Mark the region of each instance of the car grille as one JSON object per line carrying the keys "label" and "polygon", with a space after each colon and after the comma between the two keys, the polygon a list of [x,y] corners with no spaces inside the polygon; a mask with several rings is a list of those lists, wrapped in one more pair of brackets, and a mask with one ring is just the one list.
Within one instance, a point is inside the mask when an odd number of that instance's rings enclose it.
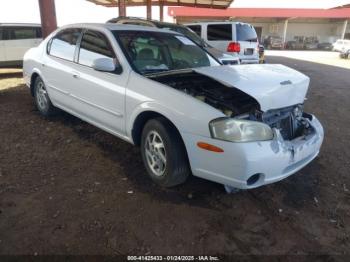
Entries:
{"label": "car grille", "polygon": [[294,106],[275,110],[271,110],[263,113],[257,113],[256,118],[273,128],[279,129],[282,136],[285,140],[289,140],[293,139],[297,136],[300,123],[300,119],[302,115],[302,110],[303,112],[302,106]]}

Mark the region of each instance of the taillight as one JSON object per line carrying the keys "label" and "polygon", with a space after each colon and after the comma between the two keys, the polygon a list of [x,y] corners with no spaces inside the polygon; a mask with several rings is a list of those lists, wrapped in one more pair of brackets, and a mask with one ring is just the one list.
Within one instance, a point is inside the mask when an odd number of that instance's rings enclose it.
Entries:
{"label": "taillight", "polygon": [[227,51],[230,52],[235,52],[239,53],[240,51],[240,44],[237,42],[233,42],[229,43],[229,44],[227,48]]}

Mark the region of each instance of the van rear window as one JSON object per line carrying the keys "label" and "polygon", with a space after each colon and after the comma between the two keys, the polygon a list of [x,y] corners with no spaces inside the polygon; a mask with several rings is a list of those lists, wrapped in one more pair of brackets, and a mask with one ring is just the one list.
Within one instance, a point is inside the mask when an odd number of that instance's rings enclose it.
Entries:
{"label": "van rear window", "polygon": [[232,25],[230,24],[209,24],[207,28],[207,39],[210,41],[232,41]]}
{"label": "van rear window", "polygon": [[247,24],[236,24],[236,27],[237,41],[246,41],[257,42],[257,35],[254,28],[251,26]]}

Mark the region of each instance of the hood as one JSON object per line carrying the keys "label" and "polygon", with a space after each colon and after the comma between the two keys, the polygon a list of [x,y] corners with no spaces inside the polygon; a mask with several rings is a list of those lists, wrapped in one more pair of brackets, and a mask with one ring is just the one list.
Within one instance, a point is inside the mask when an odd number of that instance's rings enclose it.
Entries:
{"label": "hood", "polygon": [[258,64],[252,65],[220,66],[196,68],[193,68],[193,71],[216,80],[227,86],[234,87],[255,98],[259,103],[262,111],[281,108],[304,103],[309,84],[309,77],[295,70],[285,66],[276,64],[277,65],[268,64],[264,65]]}

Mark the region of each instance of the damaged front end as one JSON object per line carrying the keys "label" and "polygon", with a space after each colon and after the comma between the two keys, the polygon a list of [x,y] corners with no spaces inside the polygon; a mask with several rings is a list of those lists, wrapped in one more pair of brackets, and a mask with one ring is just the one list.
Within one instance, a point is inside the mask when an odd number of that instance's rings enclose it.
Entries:
{"label": "damaged front end", "polygon": [[266,124],[272,128],[278,130],[283,139],[289,141],[294,139],[298,137],[305,136],[309,135],[313,130],[308,121],[311,120],[311,116],[303,112],[303,104],[297,105],[279,109],[275,109],[264,112],[258,110],[252,113],[238,116],[235,118],[250,120],[254,121],[258,121]]}
{"label": "damaged front end", "polygon": [[291,140],[297,137],[309,134],[312,130],[307,120],[308,115],[303,113],[303,105],[301,104],[290,106],[284,108],[268,110],[264,112],[260,109],[260,104],[256,99],[237,88],[227,85],[214,79],[191,70],[185,70],[180,72],[156,74],[147,76],[151,79],[181,91],[219,110],[229,118],[244,120],[256,121],[266,124],[272,128],[278,130],[284,140]]}
{"label": "damaged front end", "polygon": [[[193,146],[199,140],[196,134],[183,134],[190,158],[194,175],[223,184],[228,193],[235,192],[239,189],[249,189],[276,182],[293,174],[309,163],[318,155],[323,139],[323,129],[316,117],[303,112],[303,105],[309,82],[307,77],[291,69],[281,66],[269,67],[239,66],[232,68],[216,68],[212,67],[149,75],[149,78],[185,93],[221,111],[225,116],[214,119],[209,122],[209,129],[211,136],[207,138],[208,143],[222,148],[223,154],[211,154],[211,160],[208,159],[208,153]],[[263,81],[254,79],[248,69],[254,70],[255,77]],[[264,80],[262,75],[267,75]]]}

